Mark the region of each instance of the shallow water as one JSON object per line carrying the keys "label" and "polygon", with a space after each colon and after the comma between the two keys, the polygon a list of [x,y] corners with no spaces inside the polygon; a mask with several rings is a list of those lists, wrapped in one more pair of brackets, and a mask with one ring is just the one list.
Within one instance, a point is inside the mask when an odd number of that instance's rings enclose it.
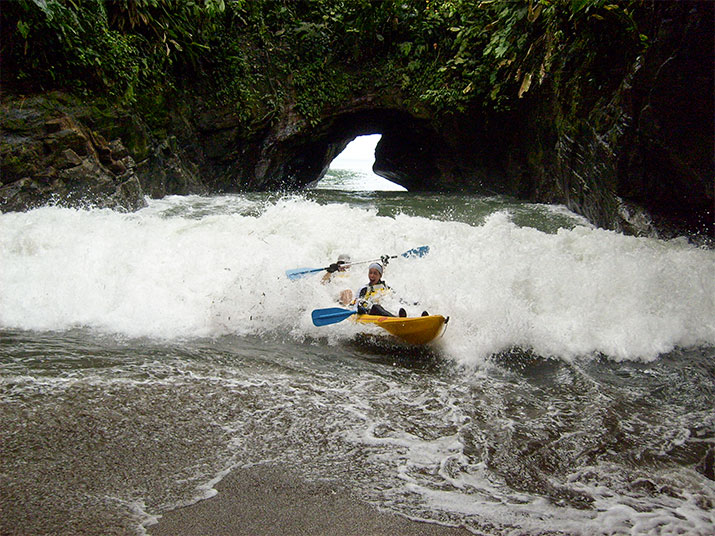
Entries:
{"label": "shallow water", "polygon": [[[269,461],[297,469],[309,478],[338,481],[366,500],[409,517],[462,525],[479,534],[712,534],[715,491],[708,455],[714,448],[715,326],[715,253],[686,243],[629,237],[593,228],[561,207],[517,203],[505,198],[431,197],[399,192],[350,193],[326,190],[296,196],[168,197],[135,214],[47,207],[22,214],[0,214],[0,423],[0,534],[135,534],[165,510],[212,494],[214,481],[231,468]],[[337,291],[364,284],[365,274],[357,267],[329,285],[320,285],[320,274],[289,282],[285,269],[328,266],[343,251],[359,262],[424,245],[430,245],[430,254],[418,259],[395,258],[386,268],[385,280],[415,307],[451,316],[445,336],[426,349],[403,348],[374,332],[364,334],[350,321],[318,328],[309,321],[311,309],[333,306]]]}

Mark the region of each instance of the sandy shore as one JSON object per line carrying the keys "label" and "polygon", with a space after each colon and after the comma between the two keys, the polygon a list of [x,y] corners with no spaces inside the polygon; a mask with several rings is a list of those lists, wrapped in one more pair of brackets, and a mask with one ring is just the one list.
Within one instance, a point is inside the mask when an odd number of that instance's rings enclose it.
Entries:
{"label": "sandy shore", "polygon": [[411,521],[396,515],[381,512],[332,484],[308,482],[276,466],[259,466],[232,472],[217,485],[218,495],[190,506],[172,511],[163,515],[158,524],[147,528],[151,536],[299,536],[471,536],[467,530]]}

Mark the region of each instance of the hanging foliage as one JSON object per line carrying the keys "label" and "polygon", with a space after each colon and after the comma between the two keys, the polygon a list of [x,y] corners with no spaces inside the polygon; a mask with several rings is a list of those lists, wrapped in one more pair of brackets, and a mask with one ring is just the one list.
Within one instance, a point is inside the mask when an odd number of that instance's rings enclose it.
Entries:
{"label": "hanging foliage", "polygon": [[650,43],[647,30],[639,22],[652,6],[639,0],[522,0],[506,2],[493,0],[299,0],[288,2],[269,0],[20,0],[2,3],[2,60],[6,72],[16,72],[18,83],[37,90],[63,88],[109,95],[133,103],[139,94],[198,88],[225,102],[234,102],[247,122],[268,118],[287,98],[294,98],[298,111],[310,120],[354,91],[367,87],[394,86],[413,107],[427,107],[438,113],[454,113],[475,105],[506,109],[538,88],[546,80],[579,75],[587,76],[594,88],[607,84],[613,69],[621,69]]}

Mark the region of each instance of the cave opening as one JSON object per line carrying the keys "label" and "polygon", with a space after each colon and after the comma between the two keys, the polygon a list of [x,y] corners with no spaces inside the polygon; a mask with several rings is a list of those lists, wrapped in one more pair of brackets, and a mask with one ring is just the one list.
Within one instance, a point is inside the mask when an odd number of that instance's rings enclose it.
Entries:
{"label": "cave opening", "polygon": [[408,191],[405,187],[388,180],[374,173],[373,168],[375,160],[375,149],[383,134],[378,133],[358,136],[348,143],[346,147],[333,159],[327,172],[315,186],[315,189],[324,189],[348,191]]}
{"label": "cave opening", "polygon": [[[346,112],[327,117],[309,129],[284,132],[272,143],[265,146],[265,156],[255,174],[258,180],[277,180],[282,189],[326,188],[330,184],[330,180],[324,180],[334,161],[356,139],[359,146],[368,142],[360,139],[366,137],[372,141],[363,155],[362,171],[375,181],[381,178],[392,183],[380,182],[378,188],[361,186],[355,189],[371,191],[390,189],[397,191],[423,192],[439,190],[447,177],[440,165],[451,160],[446,157],[446,144],[430,123],[399,110],[379,108],[372,108],[365,110]],[[342,158],[331,167],[337,170]]]}

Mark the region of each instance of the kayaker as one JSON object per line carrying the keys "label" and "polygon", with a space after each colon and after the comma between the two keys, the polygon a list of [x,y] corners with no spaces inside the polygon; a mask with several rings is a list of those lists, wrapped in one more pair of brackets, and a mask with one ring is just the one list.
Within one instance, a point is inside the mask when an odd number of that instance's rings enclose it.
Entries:
{"label": "kayaker", "polygon": [[[357,305],[357,310],[358,314],[367,314],[381,316],[395,317],[395,315],[384,308],[379,302],[384,298],[392,294],[392,290],[382,279],[384,269],[381,263],[375,262],[368,267],[368,276],[369,280],[368,284],[361,288],[357,295],[358,297],[350,302],[346,298],[352,299],[353,293],[349,289],[342,292],[340,300],[344,305]],[[408,316],[404,308],[400,308],[397,316],[402,317]],[[423,311],[421,316],[428,316],[427,311]]]}
{"label": "kayaker", "polygon": [[[390,288],[382,279],[384,269],[381,263],[375,262],[369,265],[368,272],[369,283],[358,291],[356,300],[352,303],[357,306],[357,310],[358,314],[365,314],[394,317],[395,315],[384,308],[379,302],[387,295],[391,292]],[[406,316],[406,314],[402,314],[404,310],[400,309],[401,316]]]}
{"label": "kayaker", "polygon": [[350,266],[350,262],[351,258],[348,254],[340,254],[338,257],[336,262],[332,264],[326,269],[326,273],[323,277],[321,282],[324,284],[330,282],[333,276],[337,272],[344,272],[348,270]]}

